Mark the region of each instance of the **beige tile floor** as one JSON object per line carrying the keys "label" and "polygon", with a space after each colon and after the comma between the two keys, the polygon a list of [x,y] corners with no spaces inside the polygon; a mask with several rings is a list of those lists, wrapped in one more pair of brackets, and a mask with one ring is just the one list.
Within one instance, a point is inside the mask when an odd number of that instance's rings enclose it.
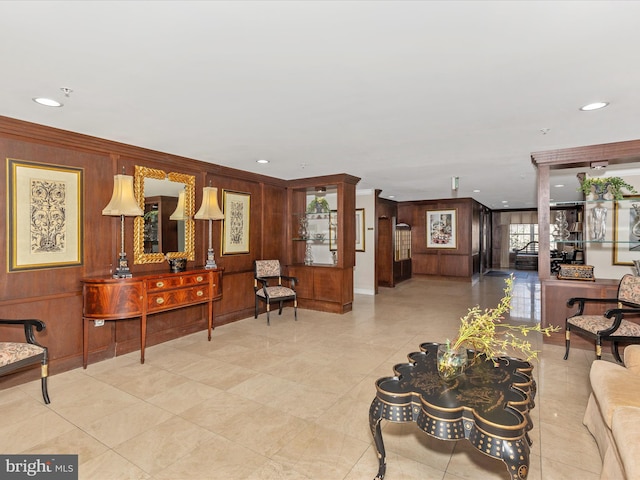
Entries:
{"label": "beige tile floor", "polygon": [[[136,352],[50,377],[50,406],[43,405],[37,381],[0,391],[0,453],[79,453],[79,478],[85,480],[275,479],[372,480],[377,472],[377,459],[368,425],[368,408],[375,394],[374,380],[392,374],[392,368],[425,341],[441,341],[454,336],[459,318],[472,304],[490,308],[502,297],[503,277],[486,277],[474,285],[454,281],[414,278],[375,296],[356,295],[352,312],[342,316],[300,309],[297,323],[290,307],[280,317],[275,313],[268,328],[264,315],[216,328],[211,342],[207,342],[205,331],[148,348],[143,366]],[[544,344],[538,336],[534,340],[542,352],[534,370],[538,386],[533,422],[530,480],[596,480],[602,467],[596,444],[581,422],[589,393],[588,372],[593,356],[591,351],[573,350],[569,361],[562,361],[563,348]],[[446,442],[431,439],[411,425],[383,422],[388,480],[509,479],[503,463],[474,451],[466,441]],[[510,322],[534,322],[539,319],[540,290],[535,274],[519,272]]]}

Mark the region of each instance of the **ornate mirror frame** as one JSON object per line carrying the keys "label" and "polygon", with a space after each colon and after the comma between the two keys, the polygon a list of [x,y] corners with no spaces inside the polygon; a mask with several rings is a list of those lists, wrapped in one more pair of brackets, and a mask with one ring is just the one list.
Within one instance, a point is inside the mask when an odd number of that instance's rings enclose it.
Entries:
{"label": "ornate mirror frame", "polygon": [[134,264],[160,263],[172,258],[186,258],[192,262],[195,258],[195,222],[193,218],[195,207],[195,176],[191,175],[172,172],[166,173],[161,170],[135,165],[134,193],[140,207],[144,210],[145,205],[144,182],[146,178],[161,180],[166,180],[185,184],[185,214],[189,217],[185,222],[185,252],[168,252],[144,253],[144,216],[135,217],[134,222]]}

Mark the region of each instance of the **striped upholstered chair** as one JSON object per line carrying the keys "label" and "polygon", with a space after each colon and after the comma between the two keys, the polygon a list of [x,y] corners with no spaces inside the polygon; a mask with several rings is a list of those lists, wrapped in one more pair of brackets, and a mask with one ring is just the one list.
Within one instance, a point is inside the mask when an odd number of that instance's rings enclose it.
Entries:
{"label": "striped upholstered chair", "polygon": [[18,320],[12,320],[0,319],[0,325],[23,326],[25,335],[25,342],[0,342],[0,375],[8,374],[34,364],[41,364],[41,384],[43,399],[46,404],[50,403],[47,389],[48,367],[48,348],[38,344],[35,338],[33,330],[34,326],[38,332],[45,330],[45,323],[39,320],[32,319]]}
{"label": "striped upholstered chair", "polygon": [[[571,332],[595,340],[596,358],[600,360],[602,341],[612,341],[612,353],[618,363],[623,363],[618,350],[619,343],[626,344],[640,343],[640,324],[635,322],[640,322],[640,277],[628,274],[621,279],[618,289],[617,298],[582,298],[578,297],[569,299],[567,303],[568,308],[576,304],[578,308],[577,312],[566,319],[565,328],[565,336],[566,352],[564,357],[565,361],[569,354]],[[601,304],[607,310],[600,314],[583,314],[586,304]]]}
{"label": "striped upholstered chair", "polygon": [[[256,260],[254,264],[255,315],[256,319],[258,316],[259,302],[266,302],[267,324],[270,325],[270,303],[279,303],[279,314],[283,313],[282,312],[284,301],[293,301],[294,311],[294,317],[297,321],[297,298],[295,290],[297,279],[293,277],[282,275],[281,267],[279,260]],[[288,285],[282,285],[283,280],[287,281]]]}

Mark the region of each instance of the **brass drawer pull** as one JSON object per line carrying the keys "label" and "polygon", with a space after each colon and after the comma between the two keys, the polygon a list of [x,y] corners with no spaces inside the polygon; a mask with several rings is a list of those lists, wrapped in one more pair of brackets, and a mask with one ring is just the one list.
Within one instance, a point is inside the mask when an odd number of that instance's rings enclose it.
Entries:
{"label": "brass drawer pull", "polygon": [[196,277],[197,281],[198,282],[199,282],[203,281],[203,277],[202,276],[198,276]]}
{"label": "brass drawer pull", "polygon": [[204,295],[204,292],[202,291],[198,291],[197,290],[196,294],[199,298],[200,297]]}
{"label": "brass drawer pull", "polygon": [[156,284],[156,287],[160,288],[164,287],[164,282],[160,281],[159,280]]}
{"label": "brass drawer pull", "polygon": [[156,299],[156,303],[160,305],[164,303],[165,300],[161,297],[160,297]]}

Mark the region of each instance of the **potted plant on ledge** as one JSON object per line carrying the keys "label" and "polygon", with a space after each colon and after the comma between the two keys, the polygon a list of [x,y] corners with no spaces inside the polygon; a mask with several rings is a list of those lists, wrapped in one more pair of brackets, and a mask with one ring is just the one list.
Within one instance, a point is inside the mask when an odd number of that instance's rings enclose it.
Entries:
{"label": "potted plant on ledge", "polygon": [[588,200],[621,200],[624,194],[623,191],[624,190],[631,194],[637,193],[634,187],[626,182],[620,177],[590,177],[584,179],[579,188],[585,195]]}
{"label": "potted plant on ledge", "polygon": [[452,341],[447,339],[446,343],[438,345],[437,362],[438,372],[443,379],[450,380],[463,373],[468,363],[469,355],[467,349],[472,350],[474,354],[474,360],[480,355],[484,355],[486,360],[495,362],[496,358],[507,355],[511,352],[520,352],[528,362],[537,357],[538,353],[526,338],[530,332],[539,332],[547,336],[560,329],[554,326],[543,328],[538,324],[534,326],[520,325],[513,325],[502,323],[505,314],[510,312],[514,279],[513,275],[505,279],[506,286],[504,290],[504,295],[497,307],[483,310],[478,306],[469,309],[466,315],[462,317],[457,337]]}

